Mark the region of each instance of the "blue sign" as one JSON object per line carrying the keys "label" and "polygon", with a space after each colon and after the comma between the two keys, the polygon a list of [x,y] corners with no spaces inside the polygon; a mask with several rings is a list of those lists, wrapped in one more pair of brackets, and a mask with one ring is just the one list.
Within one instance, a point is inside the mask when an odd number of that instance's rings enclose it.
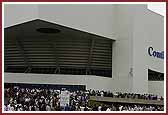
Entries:
{"label": "blue sign", "polygon": [[149,47],[148,50],[148,54],[153,57],[157,58],[164,59],[164,51],[155,51],[153,47]]}

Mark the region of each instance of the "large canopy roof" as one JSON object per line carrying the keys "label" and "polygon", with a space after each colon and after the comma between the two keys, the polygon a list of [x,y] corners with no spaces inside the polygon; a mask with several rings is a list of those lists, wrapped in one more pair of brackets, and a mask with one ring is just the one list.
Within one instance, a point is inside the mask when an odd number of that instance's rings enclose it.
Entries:
{"label": "large canopy roof", "polygon": [[56,24],[37,19],[32,21],[31,21],[17,25],[11,27],[5,28],[4,39],[4,59],[5,71],[8,72],[43,73],[49,73],[70,74],[83,74],[105,76],[111,77],[112,65],[112,44],[113,40],[103,37],[74,29]]}

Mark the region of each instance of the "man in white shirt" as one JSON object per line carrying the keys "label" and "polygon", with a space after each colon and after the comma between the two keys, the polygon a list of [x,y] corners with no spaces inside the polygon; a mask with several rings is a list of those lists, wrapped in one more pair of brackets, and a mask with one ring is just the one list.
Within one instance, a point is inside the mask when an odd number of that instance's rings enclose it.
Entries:
{"label": "man in white shirt", "polygon": [[104,97],[104,93],[105,92],[101,91],[101,97]]}
{"label": "man in white shirt", "polygon": [[101,108],[103,107],[99,106],[98,109],[98,111],[101,111]]}
{"label": "man in white shirt", "polygon": [[122,111],[123,106],[120,105],[119,107],[119,111]]}
{"label": "man in white shirt", "polygon": [[112,110],[108,107],[106,111],[110,111]]}
{"label": "man in white shirt", "polygon": [[84,111],[84,108],[86,107],[80,106],[80,110],[83,111]]}

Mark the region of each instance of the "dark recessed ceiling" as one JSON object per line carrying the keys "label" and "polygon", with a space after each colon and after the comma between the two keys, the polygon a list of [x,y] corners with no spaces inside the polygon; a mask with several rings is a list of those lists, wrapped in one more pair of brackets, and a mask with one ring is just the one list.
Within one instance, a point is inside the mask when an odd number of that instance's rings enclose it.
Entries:
{"label": "dark recessed ceiling", "polygon": [[[56,24],[41,20],[38,19],[17,25],[11,27],[5,28],[4,35],[5,36],[4,41],[4,58],[5,70],[6,72],[15,71],[20,71],[22,67],[24,72],[37,72],[56,73],[79,74],[87,74],[103,76],[111,76],[112,66],[112,44],[113,40],[103,37],[89,33],[81,31],[71,28]],[[52,34],[56,32],[58,34]],[[46,69],[50,67],[52,69]]]}

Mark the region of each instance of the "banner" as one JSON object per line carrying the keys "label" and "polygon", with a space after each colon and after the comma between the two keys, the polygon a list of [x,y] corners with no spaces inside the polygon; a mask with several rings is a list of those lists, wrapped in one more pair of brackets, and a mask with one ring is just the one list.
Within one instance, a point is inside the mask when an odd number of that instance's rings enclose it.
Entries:
{"label": "banner", "polygon": [[69,107],[70,97],[70,92],[68,91],[61,91],[60,98],[60,105],[61,107],[65,107],[67,104]]}

